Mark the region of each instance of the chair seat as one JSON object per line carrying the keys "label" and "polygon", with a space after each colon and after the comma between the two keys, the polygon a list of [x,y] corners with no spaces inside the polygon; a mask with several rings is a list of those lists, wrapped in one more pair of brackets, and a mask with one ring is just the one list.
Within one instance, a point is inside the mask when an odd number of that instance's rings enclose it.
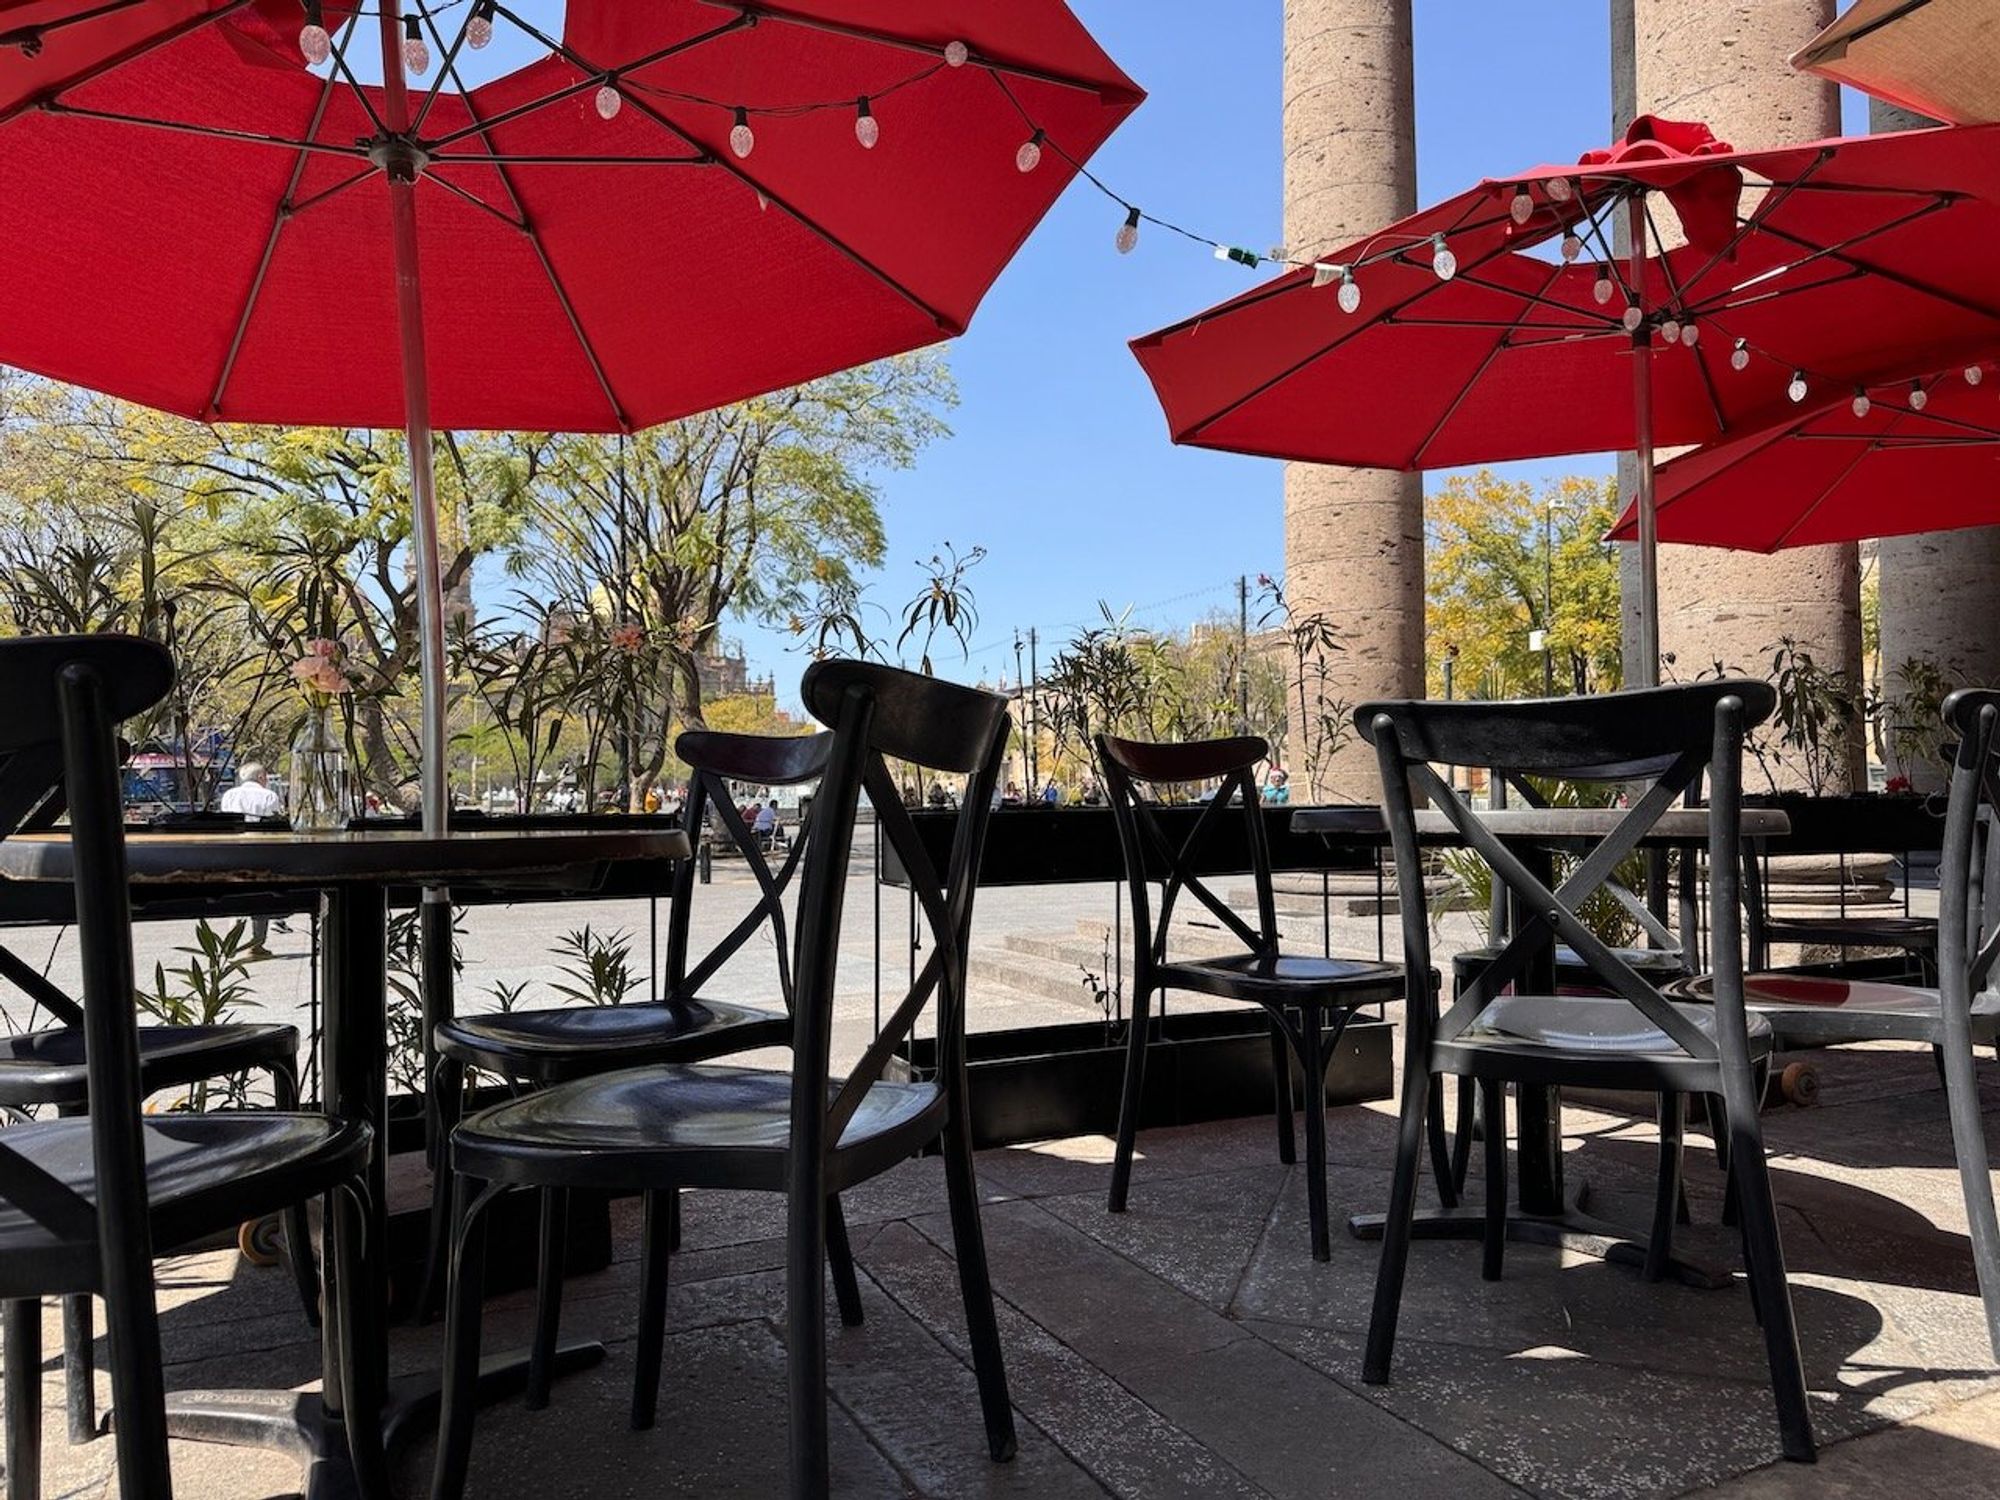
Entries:
{"label": "chair seat", "polygon": [[[149,1115],[141,1121],[154,1248],[159,1253],[319,1195],[356,1176],[365,1161],[371,1134],[368,1126],[314,1113],[253,1112]],[[0,1297],[55,1294],[93,1289],[97,1279],[97,1257],[91,1239],[64,1238],[10,1202],[0,1205]],[[89,1121],[80,1118],[27,1124],[0,1131],[0,1147],[92,1202],[95,1186]],[[21,1170],[12,1163],[0,1163],[0,1174]]]}
{"label": "chair seat", "polygon": [[[1685,976],[1687,969],[1681,950],[1637,947],[1612,947],[1611,953],[1636,973],[1660,983]],[[1554,953],[1559,986],[1568,986],[1573,980],[1602,985],[1594,972],[1577,951],[1565,944],[1558,944]],[[1454,956],[1454,973],[1463,976],[1498,957],[1501,949],[1489,946],[1462,951]]]}
{"label": "chair seat", "polygon": [[1786,918],[1767,921],[1763,933],[1770,942],[1816,943],[1849,946],[1899,947],[1919,952],[1935,952],[1939,940],[1937,919],[1928,917],[1891,915],[1818,918]]}
{"label": "chair seat", "polygon": [[[451,1137],[454,1170],[485,1181],[632,1190],[673,1186],[783,1190],[790,1133],[792,1078],[787,1072],[709,1065],[627,1069],[569,1082],[475,1113]],[[880,1081],[871,1088],[850,1120],[828,1165],[830,1191],[879,1171],[937,1136],[945,1118],[945,1096],[935,1083]]]}
{"label": "chair seat", "polygon": [[[217,1024],[140,1027],[138,1033],[142,1088],[149,1094],[247,1070],[296,1065],[300,1042],[298,1030],[290,1025]],[[39,1105],[82,1106],[87,1103],[84,1039],[81,1028],[58,1028],[0,1037],[0,1105],[23,1108]]]}
{"label": "chair seat", "polygon": [[1158,970],[1159,986],[1227,998],[1290,1005],[1329,1005],[1346,1007],[1402,998],[1404,991],[1404,972],[1400,965],[1335,957],[1281,955],[1274,957],[1246,954],[1165,964]]}
{"label": "chair seat", "polygon": [[[1442,1071],[1556,1083],[1587,1083],[1602,1087],[1712,1086],[1718,1063],[1712,1058],[1695,1058],[1627,1001],[1616,997],[1506,995],[1493,1000],[1468,1029],[1453,1040],[1435,1044]],[[1752,1061],[1768,1055],[1774,1048],[1772,1027],[1760,1017],[1751,1016],[1745,1021]],[[1713,1007],[1687,1002],[1669,1002],[1704,1036],[1714,1036]]]}
{"label": "chair seat", "polygon": [[[1935,1044],[1943,1033],[1938,989],[1804,974],[1760,973],[1744,977],[1745,1007],[1771,1024],[1781,1047],[1812,1047],[1871,1040],[1904,1040]],[[1973,997],[1970,1026],[1975,1044],[2000,1039],[2000,995],[1990,991]],[[1712,998],[1712,976],[1704,975],[1687,980],[1677,991],[1703,1004]]]}
{"label": "chair seat", "polygon": [[438,1025],[434,1034],[438,1050],[460,1061],[507,1077],[543,1082],[651,1063],[688,1063],[763,1046],[789,1044],[792,1032],[792,1019],[784,1013],[716,1000],[696,1000],[687,1002],[565,1007],[460,1017]]}

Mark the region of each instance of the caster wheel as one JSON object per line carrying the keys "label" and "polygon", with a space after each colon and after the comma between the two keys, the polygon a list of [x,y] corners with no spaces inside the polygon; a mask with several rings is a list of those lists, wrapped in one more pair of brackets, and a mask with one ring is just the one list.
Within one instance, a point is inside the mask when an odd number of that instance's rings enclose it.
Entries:
{"label": "caster wheel", "polygon": [[1805,1063],[1794,1063],[1785,1067],[1781,1076],[1780,1085],[1784,1098],[1789,1102],[1800,1107],[1810,1107],[1818,1102],[1820,1086],[1817,1070],[1813,1065]]}
{"label": "caster wheel", "polygon": [[281,1222],[278,1216],[270,1215],[259,1219],[246,1222],[240,1226],[238,1238],[239,1254],[252,1265],[267,1267],[281,1263],[284,1236]]}

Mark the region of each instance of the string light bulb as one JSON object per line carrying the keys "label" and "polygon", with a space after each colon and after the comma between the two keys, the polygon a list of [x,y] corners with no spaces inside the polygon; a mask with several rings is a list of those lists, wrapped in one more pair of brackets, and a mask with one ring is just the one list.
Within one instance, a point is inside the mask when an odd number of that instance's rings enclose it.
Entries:
{"label": "string light bulb", "polygon": [[1030,138],[1021,144],[1016,153],[1015,162],[1017,170],[1023,174],[1033,173],[1040,164],[1043,152],[1042,144],[1045,139],[1045,133],[1039,126],[1033,132]]}
{"label": "string light bulb", "polygon": [[1975,387],[1981,384],[1984,378],[1984,368],[1978,364],[1973,364],[1966,367],[1964,371],[1964,378],[1967,385]]}
{"label": "string light bulb", "polygon": [[1920,380],[1912,380],[1907,403],[1911,411],[1922,412],[1928,404],[1928,393],[1922,384]]}
{"label": "string light bulb", "polygon": [[739,159],[747,159],[753,152],[755,145],[755,135],[748,122],[747,109],[738,106],[734,112],[734,122],[729,135],[729,142],[732,153]]}
{"label": "string light bulb", "polygon": [[405,17],[405,35],[402,47],[402,56],[405,67],[411,75],[420,77],[428,71],[431,60],[429,49],[424,39],[418,16]]}
{"label": "string light bulb", "polygon": [[1456,256],[1449,248],[1444,234],[1439,233],[1432,236],[1432,268],[1439,281],[1451,281],[1457,273],[1458,265]]}
{"label": "string light bulb", "polygon": [[299,46],[305,60],[310,66],[326,62],[331,53],[331,37],[323,23],[322,14],[318,0],[311,0],[306,9],[307,19],[299,34]]}
{"label": "string light bulb", "polygon": [[1808,392],[1808,385],[1803,371],[1795,370],[1787,387],[1787,396],[1794,403],[1803,402]]}
{"label": "string light bulb", "polygon": [[1660,325],[1660,331],[1663,341],[1668,344],[1673,344],[1679,341],[1682,329],[1682,325],[1677,318],[1669,314]]}
{"label": "string light bulb", "polygon": [[1569,202],[1573,195],[1573,186],[1569,179],[1562,177],[1556,177],[1545,182],[1545,190],[1549,198],[1554,202],[1563,203]]}
{"label": "string light bulb", "polygon": [[1534,208],[1533,200],[1525,184],[1518,184],[1509,204],[1510,217],[1516,225],[1525,225],[1533,214]]}
{"label": "string light bulb", "polygon": [[1608,304],[1612,297],[1614,288],[1610,267],[1608,263],[1600,263],[1597,276],[1592,289],[1592,296],[1595,303],[1601,306]]}
{"label": "string light bulb", "polygon": [[491,43],[493,35],[493,8],[491,0],[479,0],[474,6],[466,27],[465,42],[472,50],[482,50]]}
{"label": "string light bulb", "polygon": [[863,149],[873,149],[880,139],[880,127],[872,112],[869,99],[864,96],[857,100],[857,115],[854,126],[854,131],[857,142]]}
{"label": "string light bulb", "polygon": [[594,100],[596,111],[600,118],[606,121],[614,119],[621,112],[623,100],[619,90],[612,82],[608,81],[597,90]]}
{"label": "string light bulb", "polygon": [[1729,357],[1729,362],[1733,370],[1741,371],[1747,368],[1751,358],[1746,339],[1739,336],[1735,341]]}
{"label": "string light bulb", "polygon": [[1124,221],[1117,231],[1114,240],[1116,251],[1122,255],[1130,254],[1137,246],[1140,234],[1141,211],[1135,206],[1129,206]]}
{"label": "string light bulb", "polygon": [[1871,409],[1872,403],[1865,389],[1857,388],[1850,404],[1850,410],[1855,418],[1865,418]]}
{"label": "string light bulb", "polygon": [[1336,296],[1338,305],[1343,313],[1350,314],[1356,313],[1361,305],[1362,297],[1361,291],[1353,276],[1351,268],[1343,265],[1340,269],[1339,287]]}
{"label": "string light bulb", "polygon": [[1699,337],[1699,326],[1692,319],[1682,325],[1680,332],[1680,341],[1683,346],[1691,349],[1697,344]]}
{"label": "string light bulb", "polygon": [[1560,257],[1565,264],[1574,263],[1580,256],[1582,249],[1582,242],[1579,236],[1574,233],[1569,233],[1564,235],[1560,243]]}
{"label": "string light bulb", "polygon": [[954,40],[946,44],[943,50],[943,57],[947,66],[955,69],[964,67],[969,59],[969,46],[962,40]]}
{"label": "string light bulb", "polygon": [[1621,316],[1621,324],[1627,332],[1637,332],[1643,321],[1643,314],[1636,300],[1629,300]]}

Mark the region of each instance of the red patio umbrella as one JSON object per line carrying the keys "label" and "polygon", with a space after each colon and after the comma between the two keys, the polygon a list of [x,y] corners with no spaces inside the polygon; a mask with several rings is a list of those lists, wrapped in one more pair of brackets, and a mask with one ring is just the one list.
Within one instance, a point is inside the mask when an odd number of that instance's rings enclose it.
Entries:
{"label": "red patio umbrella", "polygon": [[[0,361],[199,419],[409,428],[424,655],[425,827],[444,826],[444,662],[429,456],[432,427],[629,431],[962,333],[995,277],[1079,167],[1143,97],[1058,0],[940,0],[918,7],[873,0],[571,0],[558,37],[505,0],[436,7],[379,0],[363,21],[345,0],[0,0],[0,202],[8,206],[0,292]],[[466,89],[462,69],[498,24],[523,31],[545,54],[497,81]],[[347,56],[352,45],[380,52],[383,85],[363,84]],[[437,64],[427,84],[411,76],[419,47]]]}
{"label": "red patio umbrella", "polygon": [[[1617,148],[1484,183],[1228,302],[1132,344],[1165,409],[1175,442],[1309,461],[1407,470],[1633,447],[1641,454],[1638,507],[1643,568],[1640,682],[1657,674],[1657,612],[1650,494],[1653,445],[1703,443],[1778,420],[1815,391],[1850,390],[1897,356],[2000,335],[2000,300],[1988,249],[2000,234],[2000,130],[1987,127],[1834,140],[1758,152],[1736,152],[1699,126],[1642,118]],[[1616,253],[1612,228],[1621,222],[1632,250]]]}
{"label": "red patio umbrella", "polygon": [[[1664,541],[1768,552],[1796,546],[2000,524],[2000,372],[1975,353],[1913,378],[1895,378],[1833,394],[1794,419],[1690,452],[1660,467],[1655,492],[1659,536]],[[1620,541],[1637,538],[1637,515],[1629,507],[1611,535]]]}

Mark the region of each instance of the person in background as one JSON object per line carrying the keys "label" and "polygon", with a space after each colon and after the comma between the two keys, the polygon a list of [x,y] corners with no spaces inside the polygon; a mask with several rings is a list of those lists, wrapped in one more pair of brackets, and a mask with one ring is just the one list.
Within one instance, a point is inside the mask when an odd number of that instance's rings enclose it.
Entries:
{"label": "person in background", "polygon": [[758,806],[752,826],[760,844],[767,850],[775,844],[779,823],[779,813],[777,801],[772,801]]}
{"label": "person in background", "polygon": [[[237,783],[222,794],[217,804],[222,812],[239,814],[250,821],[283,816],[283,800],[269,787],[267,770],[260,762],[246,762],[239,770]],[[251,918],[251,941],[248,951],[249,957],[264,958],[272,955],[267,943],[271,920],[268,916],[258,915]],[[288,927],[280,921],[280,930],[289,931]]]}
{"label": "person in background", "polygon": [[931,783],[927,797],[928,805],[934,809],[944,809],[949,805],[951,798],[942,781],[938,780]]}
{"label": "person in background", "polygon": [[1049,777],[1040,796],[1042,801],[1047,807],[1056,807],[1060,805],[1063,799],[1061,790],[1054,778]]}
{"label": "person in background", "polygon": [[1269,773],[1262,794],[1262,799],[1265,804],[1276,805],[1290,804],[1290,793],[1288,783],[1288,774],[1282,767],[1273,767]]}
{"label": "person in background", "polygon": [[662,810],[663,802],[659,787],[655,784],[649,784],[645,791],[642,803],[643,811],[648,814],[657,814]]}
{"label": "person in background", "polygon": [[1020,786],[1010,779],[1006,784],[1000,796],[1000,806],[1021,806],[1023,799]]}

